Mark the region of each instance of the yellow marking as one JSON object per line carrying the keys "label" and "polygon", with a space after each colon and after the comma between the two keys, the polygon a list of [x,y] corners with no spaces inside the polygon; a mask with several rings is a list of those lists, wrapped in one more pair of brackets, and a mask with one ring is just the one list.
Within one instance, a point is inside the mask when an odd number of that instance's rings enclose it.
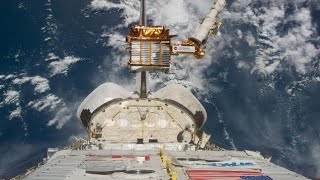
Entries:
{"label": "yellow marking", "polygon": [[143,140],[144,138],[144,121],[141,121],[141,134]]}
{"label": "yellow marking", "polygon": [[182,130],[184,129],[178,122],[174,120],[173,116],[167,111],[166,111],[170,118],[171,118],[172,122],[177,124]]}
{"label": "yellow marking", "polygon": [[121,112],[119,111],[113,116],[111,117],[114,118]]}
{"label": "yellow marking", "polygon": [[159,154],[162,161],[162,164],[167,171],[168,175],[170,176],[171,180],[177,180],[178,174],[175,170],[172,164],[170,158],[169,160],[168,156],[166,156],[163,150],[164,149],[160,149],[160,150]]}

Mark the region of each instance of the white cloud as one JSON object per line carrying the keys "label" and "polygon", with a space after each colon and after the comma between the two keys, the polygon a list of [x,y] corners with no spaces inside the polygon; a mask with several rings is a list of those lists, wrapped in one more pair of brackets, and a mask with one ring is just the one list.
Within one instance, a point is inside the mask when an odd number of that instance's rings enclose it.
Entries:
{"label": "white cloud", "polygon": [[47,79],[40,76],[29,77],[25,76],[26,77],[17,78],[13,80],[12,81],[13,84],[19,85],[24,84],[28,82],[35,86],[34,91],[40,93],[46,92],[46,91],[50,90],[49,83],[49,81]]}
{"label": "white cloud", "polygon": [[6,80],[12,79],[16,77],[16,75],[12,74],[8,75],[3,78]]}
{"label": "white cloud", "polygon": [[105,32],[100,36],[104,37],[108,37],[109,39],[109,40],[106,45],[119,50],[122,52],[126,52],[126,48],[127,44],[125,41],[125,36],[120,34],[121,33],[115,32],[111,34],[109,32]]}
{"label": "white cloud", "polygon": [[53,61],[49,64],[48,68],[50,69],[51,75],[52,76],[59,75],[57,74],[62,74],[67,75],[68,70],[71,65],[79,61],[81,61],[81,59],[73,56],[68,56],[62,59],[57,60],[59,61]]}
{"label": "white cloud", "polygon": [[14,104],[16,107],[16,109],[10,112],[9,116],[9,120],[11,120],[15,118],[21,118],[21,115],[22,109],[20,105],[20,92],[13,90],[8,90],[8,91],[4,93],[5,99],[4,97],[4,101],[0,103],[0,107],[2,107],[4,105],[10,105]]}
{"label": "white cloud", "polygon": [[50,53],[46,56],[48,57],[44,60],[46,61],[59,60],[60,58],[53,53]]}
{"label": "white cloud", "polygon": [[11,112],[9,116],[9,120],[11,120],[15,118],[21,118],[21,115],[22,109],[19,105],[15,110]]}
{"label": "white cloud", "polygon": [[[258,9],[252,6],[250,6],[251,0],[244,1],[236,0],[231,6],[228,12],[226,12],[221,16],[223,17],[231,22],[238,23],[251,24],[257,29],[259,38],[254,43],[252,36],[246,37],[249,45],[258,47],[254,70],[263,73],[270,74],[280,69],[276,66],[289,63],[295,68],[297,73],[304,74],[315,70],[310,67],[310,63],[318,57],[320,52],[314,44],[309,40],[313,40],[313,36],[316,32],[316,29],[312,22],[310,9],[306,8],[299,8],[299,3],[306,1],[295,1],[295,9],[291,15],[285,15],[286,8],[288,2],[285,1],[269,0],[263,6]],[[288,29],[288,33],[283,33],[283,30],[276,27],[281,26],[291,21],[297,23],[298,25]]]}
{"label": "white cloud", "polygon": [[72,113],[68,107],[64,107],[60,109],[56,114],[54,118],[50,120],[47,124],[48,126],[52,126],[54,125],[59,129],[61,129],[73,116],[73,111]]}
{"label": "white cloud", "polygon": [[17,78],[12,81],[13,84],[19,85],[29,82],[31,79],[31,77],[23,77],[21,78]]}
{"label": "white cloud", "polygon": [[35,89],[34,90],[39,93],[42,93],[47,91],[50,90],[49,83],[49,81],[45,78],[38,76],[36,76],[31,79],[31,84],[35,86]]}
{"label": "white cloud", "polygon": [[[17,108],[9,113],[8,119],[11,120],[16,118],[20,118],[23,124],[23,128],[25,129],[25,135],[28,134],[27,129],[27,125],[24,121],[22,115],[22,110],[25,108],[30,108],[40,112],[48,111],[52,113],[56,113],[55,118],[49,122],[47,126],[56,125],[58,129],[61,129],[66,122],[71,118],[72,112],[69,110],[69,114],[65,114],[66,110],[66,103],[60,98],[53,94],[48,94],[42,98],[33,100],[28,103],[26,107],[22,107],[20,101],[21,101],[20,96],[21,92],[14,90],[15,86],[19,86],[24,84],[29,83],[34,86],[34,92],[43,93],[50,90],[49,80],[40,76],[34,76],[30,77],[25,74],[13,75],[15,74],[6,75],[8,76],[3,75],[0,77],[11,82],[10,86],[10,90],[7,90],[4,94],[3,100],[0,104],[0,107],[3,107],[5,105],[9,105],[14,104]],[[64,111],[65,117],[61,115]],[[5,88],[1,84],[0,88]]]}
{"label": "white cloud", "polygon": [[90,7],[95,10],[99,10],[103,9],[107,10],[113,8],[119,7],[119,6],[113,3],[103,0],[93,0],[91,3]]}
{"label": "white cloud", "polygon": [[52,111],[58,107],[65,104],[64,103],[63,100],[56,96],[57,95],[50,94],[45,97],[41,99],[29,102],[27,106],[32,108],[40,112],[46,109]]}
{"label": "white cloud", "polygon": [[41,30],[43,33],[44,38],[43,41],[51,48],[56,48],[59,44],[58,45],[59,33],[59,29],[55,19],[53,15],[52,7],[52,3],[51,0],[47,0],[45,3],[46,7],[46,11],[45,18],[46,21],[45,26],[42,27]]}
{"label": "white cloud", "polygon": [[21,2],[18,4],[18,8],[21,9],[26,9],[26,8],[23,2]]}
{"label": "white cloud", "polygon": [[48,37],[43,40],[45,41],[49,41],[53,38],[50,37]]}
{"label": "white cloud", "polygon": [[37,111],[42,112],[46,110],[51,112],[54,113],[54,118],[48,121],[47,125],[50,126],[56,126],[57,129],[61,129],[73,116],[73,112],[66,104],[62,99],[53,94],[52,94],[47,95],[47,96],[37,100],[29,102],[27,106]]}
{"label": "white cloud", "polygon": [[251,34],[253,33],[248,32],[245,37],[246,38],[246,42],[247,42],[249,46],[254,46],[256,42],[255,37]]}
{"label": "white cloud", "polygon": [[4,95],[5,95],[4,103],[7,105],[12,104],[18,104],[20,100],[20,93],[18,91],[11,90],[7,91]]}
{"label": "white cloud", "polygon": [[138,0],[125,1],[121,0],[122,1],[118,4],[110,2],[106,0],[93,0],[90,5],[91,9],[96,10],[108,10],[114,8],[120,9],[124,10],[124,12],[121,16],[125,19],[124,26],[128,26],[130,23],[135,22],[139,20],[139,13],[138,9],[140,6],[140,4]]}

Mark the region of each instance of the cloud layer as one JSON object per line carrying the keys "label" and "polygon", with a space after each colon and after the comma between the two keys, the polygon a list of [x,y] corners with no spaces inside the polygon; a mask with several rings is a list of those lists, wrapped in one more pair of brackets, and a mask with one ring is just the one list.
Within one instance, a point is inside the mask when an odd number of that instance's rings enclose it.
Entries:
{"label": "cloud layer", "polygon": [[46,59],[52,60],[48,66],[49,69],[52,77],[53,76],[60,74],[67,75],[69,68],[69,67],[78,62],[82,60],[81,59],[73,56],[67,56],[63,58],[62,59],[58,57],[53,54],[49,54],[48,58]]}
{"label": "cloud layer", "polygon": [[[286,64],[293,66],[298,73],[304,74],[314,70],[311,66],[311,62],[316,60],[315,58],[319,56],[319,50],[314,43],[312,43],[316,36],[316,28],[312,22],[312,20],[310,8],[302,6],[302,7],[299,6],[301,2],[308,2],[306,1],[295,1],[295,4],[284,1],[269,0],[262,5],[264,6],[256,6],[258,2],[249,0],[245,1],[235,1],[231,6],[228,11],[222,14],[222,17],[227,20],[234,23],[240,22],[252,26],[256,28],[258,37],[255,44],[250,43],[251,46],[257,47],[255,63],[254,64],[253,70],[261,72],[261,73],[270,74],[278,70],[284,69]],[[288,12],[288,6],[292,5],[294,9]]]}
{"label": "cloud layer", "polygon": [[[50,90],[49,83],[48,79],[44,78],[40,76],[29,77],[27,76],[21,76],[23,77],[18,77],[12,80],[12,83],[16,85],[21,85],[27,83],[29,83],[33,85],[34,87],[34,91],[38,93],[43,93],[49,90]],[[10,76],[9,74],[7,77]]]}
{"label": "cloud layer", "polygon": [[[28,76],[25,74],[11,74],[7,75],[0,75],[0,82],[6,85],[1,85],[1,89],[5,91],[0,101],[0,107],[16,107],[8,113],[8,119],[11,120],[16,119],[20,119],[26,132],[24,134],[28,134],[27,124],[24,120],[23,115],[23,111],[27,111],[31,109],[35,110],[39,112],[44,112],[55,114],[54,119],[48,122],[48,126],[55,126],[59,129],[61,129],[65,123],[69,121],[72,117],[72,110],[69,109],[63,99],[52,93],[49,93],[50,89],[49,80],[43,77],[39,76]],[[34,92],[33,100],[29,101],[29,102],[24,102],[24,97],[20,94],[25,94],[28,88],[24,88],[29,85],[33,86],[32,92]]]}
{"label": "cloud layer", "polygon": [[[174,64],[173,69],[183,69],[176,72],[175,78],[170,78],[160,75],[153,77],[155,82],[165,80],[164,82],[178,81],[186,86],[190,85],[192,89],[204,90],[208,90],[207,83],[202,76],[208,69],[206,68],[220,60],[224,56],[236,56],[242,51],[235,51],[233,55],[225,50],[242,39],[253,49],[249,51],[257,56],[251,62],[238,60],[238,68],[246,68],[253,73],[256,72],[262,76],[273,74],[280,71],[287,70],[296,72],[302,75],[316,71],[313,66],[320,54],[319,48],[313,42],[317,34],[316,29],[312,21],[310,8],[303,6],[304,0],[296,1],[292,3],[285,1],[268,0],[267,2],[261,2],[249,0],[244,1],[236,0],[229,4],[219,17],[227,24],[223,29],[224,33],[219,36],[209,40],[206,57],[201,61],[193,61],[194,58],[185,56],[174,58]],[[153,20],[153,25],[165,25],[171,30],[172,34],[177,34],[180,36],[175,40],[180,41],[190,37],[200,21],[204,18],[209,9],[212,4],[212,1],[207,0],[196,3],[190,0],[171,0],[159,1],[155,0],[148,4],[148,17]],[[115,9],[121,9],[121,16],[123,19],[122,27],[127,27],[131,24],[137,22],[139,16],[139,0],[134,0],[126,1],[120,0],[120,3],[113,3],[106,0],[93,0],[90,5],[90,8],[97,11]],[[122,52],[123,48],[122,41],[116,41],[110,38],[106,44]],[[237,37],[230,36],[228,32],[232,32],[238,26],[229,26],[240,23],[252,28],[242,29],[237,29],[238,32]],[[126,35],[112,31],[103,33],[107,37],[120,37],[118,39],[124,39]],[[124,58],[119,58],[118,52],[114,58],[123,61]],[[293,6],[293,10],[288,13],[288,6]],[[126,66],[126,63],[118,62],[119,65]]]}

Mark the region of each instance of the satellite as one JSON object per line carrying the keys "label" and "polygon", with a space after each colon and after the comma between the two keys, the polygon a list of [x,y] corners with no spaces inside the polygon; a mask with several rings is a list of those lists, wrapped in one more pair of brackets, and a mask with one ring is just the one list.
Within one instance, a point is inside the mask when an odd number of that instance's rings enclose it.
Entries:
{"label": "satellite", "polygon": [[217,21],[216,18],[218,14],[225,6],[225,0],[218,0],[212,7],[210,12],[204,20],[199,25],[192,36],[181,43],[175,43],[172,39],[178,35],[170,35],[170,30],[163,26],[148,26],[146,18],[146,2],[141,0],[140,24],[132,27],[129,34],[126,39],[129,47],[130,58],[128,64],[132,71],[168,71],[171,66],[171,55],[187,54],[194,55],[197,59],[201,59],[205,55],[204,46],[209,36],[216,35],[221,25],[221,21]]}

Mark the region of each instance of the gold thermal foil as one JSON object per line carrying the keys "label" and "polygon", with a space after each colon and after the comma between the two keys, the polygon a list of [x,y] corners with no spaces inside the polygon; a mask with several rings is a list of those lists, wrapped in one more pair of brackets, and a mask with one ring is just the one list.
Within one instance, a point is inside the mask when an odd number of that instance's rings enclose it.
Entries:
{"label": "gold thermal foil", "polygon": [[130,37],[130,38],[137,39],[135,38],[144,39],[158,39],[165,40],[174,37],[169,35],[169,30],[162,26],[153,26],[149,27],[141,26],[135,26],[131,28]]}

